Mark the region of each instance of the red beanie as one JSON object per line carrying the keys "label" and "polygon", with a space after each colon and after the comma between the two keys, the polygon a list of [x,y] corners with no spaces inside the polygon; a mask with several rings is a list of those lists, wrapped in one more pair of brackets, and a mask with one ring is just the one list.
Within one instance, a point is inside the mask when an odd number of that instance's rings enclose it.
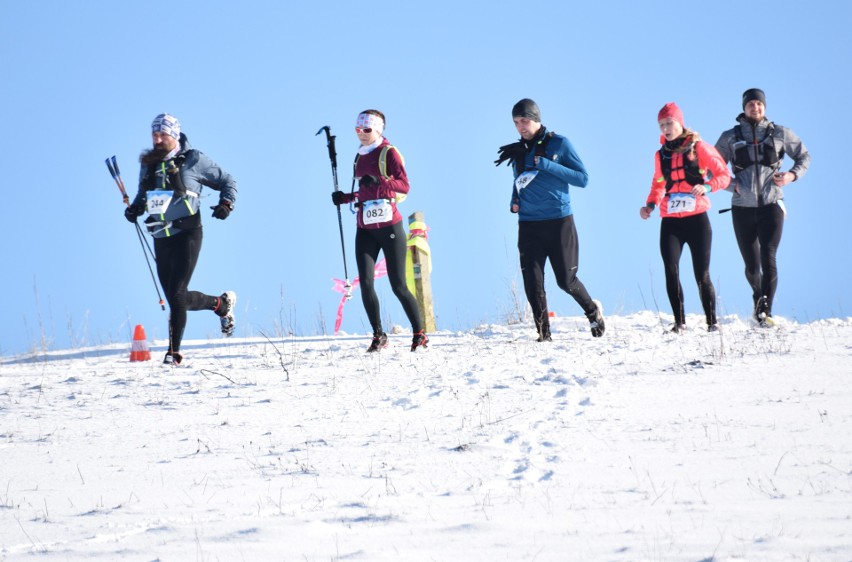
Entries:
{"label": "red beanie", "polygon": [[664,119],[669,118],[679,123],[683,128],[684,124],[683,111],[673,102],[669,102],[658,112],[658,122]]}

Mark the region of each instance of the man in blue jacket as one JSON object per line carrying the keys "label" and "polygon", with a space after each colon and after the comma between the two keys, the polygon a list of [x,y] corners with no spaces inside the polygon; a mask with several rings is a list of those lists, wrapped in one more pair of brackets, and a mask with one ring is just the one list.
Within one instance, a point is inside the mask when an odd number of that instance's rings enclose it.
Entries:
{"label": "man in blue jacket", "polygon": [[569,186],[585,187],[588,182],[588,174],[580,158],[567,138],[549,131],[541,124],[540,109],[533,100],[525,98],[516,103],[512,110],[514,124],[521,137],[520,141],[500,148],[497,166],[507,159],[513,167],[514,177],[510,210],[519,216],[518,246],[526,296],[531,307],[538,334],[538,341],[551,341],[551,337],[544,281],[544,264],[549,259],[559,287],[573,297],[582,308],[590,322],[592,335],[597,338],[604,334],[605,325],[600,302],[592,299],[577,276],[579,247],[571,206]]}
{"label": "man in blue jacket", "polygon": [[188,139],[181,131],[179,120],[170,114],[159,114],[152,123],[152,149],[146,151],[140,156],[141,167],[138,191],[133,201],[124,212],[127,220],[135,223],[138,217],[147,212],[145,224],[153,237],[158,277],[170,307],[169,330],[169,347],[163,363],[177,365],[183,360],[179,352],[187,318],[187,311],[206,310],[214,311],[220,319],[222,332],[227,336],[233,335],[235,324],[233,312],[236,301],[236,294],[230,290],[217,297],[189,290],[188,286],[199,256],[202,240],[200,201],[202,189],[208,187],[219,192],[218,204],[212,207],[212,216],[223,221],[233,210],[237,192],[235,180],[202,152],[191,148]]}

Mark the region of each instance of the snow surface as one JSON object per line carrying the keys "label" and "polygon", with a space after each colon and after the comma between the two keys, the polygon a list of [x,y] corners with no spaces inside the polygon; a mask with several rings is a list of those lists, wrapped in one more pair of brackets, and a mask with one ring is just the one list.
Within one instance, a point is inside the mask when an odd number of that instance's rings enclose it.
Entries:
{"label": "snow surface", "polygon": [[[0,560],[138,560],[142,561],[307,560],[676,560],[693,561],[852,560],[852,318],[800,323],[785,321],[768,331],[734,316],[722,318],[722,333],[710,334],[697,327],[682,335],[664,334],[665,318],[650,312],[609,318],[605,338],[591,339],[584,317],[556,318],[553,343],[537,344],[530,325],[484,326],[468,332],[434,334],[429,349],[409,352],[410,335],[396,335],[381,354],[365,354],[367,336],[259,338],[187,342],[184,367],[162,366],[163,341],[152,342],[152,362],[129,363],[129,344],[0,358]],[[690,326],[701,326],[701,318],[689,316]]]}

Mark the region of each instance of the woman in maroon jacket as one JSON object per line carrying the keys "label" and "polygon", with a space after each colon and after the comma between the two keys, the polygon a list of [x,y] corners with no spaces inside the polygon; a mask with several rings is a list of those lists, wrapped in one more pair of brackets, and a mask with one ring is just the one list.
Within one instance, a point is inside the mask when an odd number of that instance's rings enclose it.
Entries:
{"label": "woman in maroon jacket", "polygon": [[335,206],[356,201],[358,227],[355,242],[356,259],[362,294],[362,300],[374,333],[368,352],[376,352],[387,346],[388,340],[381,324],[380,307],[374,284],[374,271],[379,252],[384,252],[388,276],[393,292],[399,300],[412,326],[413,337],[410,351],[427,345],[428,339],[423,330],[423,325],[416,300],[407,287],[405,271],[407,245],[401,217],[396,204],[404,199],[410,189],[401,154],[382,135],[385,125],[385,117],[379,110],[368,109],[359,114],[355,129],[360,143],[354,171],[355,178],[358,182],[358,190],[348,194],[338,191],[331,193]]}

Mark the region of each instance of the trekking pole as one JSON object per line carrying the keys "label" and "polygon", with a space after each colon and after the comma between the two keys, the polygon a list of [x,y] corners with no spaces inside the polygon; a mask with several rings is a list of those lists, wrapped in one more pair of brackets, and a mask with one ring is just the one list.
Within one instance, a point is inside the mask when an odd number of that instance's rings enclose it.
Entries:
{"label": "trekking pole", "polygon": [[[327,138],[327,146],[332,169],[334,189],[335,193],[339,191],[338,183],[337,164],[335,145],[335,136],[330,134],[330,130],[329,126],[323,126],[315,135],[320,135],[324,130]],[[348,275],[342,220],[342,216],[339,204],[337,204],[337,211],[343,260],[345,281],[344,288],[344,295],[347,300],[351,298],[352,294],[352,286],[349,280]]]}
{"label": "trekking pole", "polygon": [[[129,198],[126,192],[115,155],[105,161],[122,194],[125,205],[129,206]],[[146,261],[149,254],[156,263],[156,258],[138,223],[135,223],[137,233],[143,246],[143,254],[147,248]]]}
{"label": "trekking pole", "polygon": [[[145,238],[141,228],[138,222],[134,221],[134,223],[143,253],[145,257],[159,300],[160,307],[165,311],[165,303],[160,293],[158,284],[149,259],[149,254],[156,263],[156,259],[150,246]],[[117,162],[116,156],[104,160],[122,195],[123,201],[128,207],[130,205],[129,200],[120,172]]]}

